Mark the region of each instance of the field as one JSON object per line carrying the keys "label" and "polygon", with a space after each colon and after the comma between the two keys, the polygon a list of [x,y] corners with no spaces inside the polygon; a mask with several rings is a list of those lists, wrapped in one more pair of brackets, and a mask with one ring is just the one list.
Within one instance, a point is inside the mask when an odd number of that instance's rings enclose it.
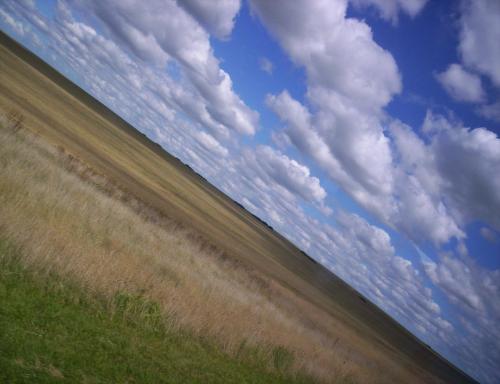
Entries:
{"label": "field", "polygon": [[209,343],[186,332],[168,330],[159,322],[158,306],[132,296],[118,295],[113,299],[112,310],[108,301],[91,298],[79,288],[64,281],[54,274],[38,275],[32,270],[24,268],[15,260],[19,258],[14,248],[4,241],[0,243],[0,298],[2,305],[0,312],[0,346],[0,382],[9,384],[24,383],[80,382],[89,383],[153,383],[164,382],[176,384],[193,383],[275,383],[312,383],[310,379],[294,377],[277,372],[268,372],[265,357],[255,353],[251,361],[248,357],[244,362],[227,356]]}
{"label": "field", "polygon": [[[151,307],[161,328],[153,336],[144,336],[147,330],[125,330],[131,338],[152,337],[157,344],[159,339],[188,331],[193,344],[204,343],[211,346],[214,368],[226,364],[231,372],[227,375],[268,375],[248,382],[306,379],[305,376],[320,382],[474,382],[430,350],[372,304],[360,299],[360,295],[80,89],[4,35],[0,39],[0,108],[3,112],[0,133],[0,239],[16,249],[15,262],[3,256],[3,263],[18,268],[30,278],[10,284],[20,291],[45,289],[47,292],[39,300],[61,300],[67,293],[44,288],[43,280],[60,279],[63,285],[76,285],[77,296],[87,297],[88,302],[102,303],[102,313],[109,314],[98,326],[107,332],[126,314],[115,320],[110,314],[117,313],[117,298],[131,299],[140,310],[131,317],[148,315]],[[69,303],[68,309],[83,318],[98,310],[99,304],[81,306]],[[199,376],[206,361],[197,365],[193,362],[192,377],[181,376],[184,381],[205,382]],[[66,377],[56,361],[44,363],[45,372],[53,368]],[[0,345],[0,365],[9,357]],[[9,281],[10,276],[0,275],[1,281]],[[158,359],[169,351],[158,351]],[[25,365],[14,365],[21,371]],[[161,361],[153,369],[161,369]]]}

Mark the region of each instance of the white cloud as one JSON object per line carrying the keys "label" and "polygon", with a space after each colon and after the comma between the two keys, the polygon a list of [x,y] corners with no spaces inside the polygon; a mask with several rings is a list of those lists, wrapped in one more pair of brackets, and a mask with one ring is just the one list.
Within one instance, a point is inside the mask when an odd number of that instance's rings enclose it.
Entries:
{"label": "white cloud", "polygon": [[[47,32],[48,28],[44,19],[36,10],[35,2],[30,0],[22,0],[12,3],[6,0],[2,2],[3,10],[1,10],[2,16],[1,16],[7,24],[16,23],[15,31],[21,35],[22,35],[32,28],[25,29],[30,25],[39,30]],[[15,20],[11,17],[15,15],[18,16],[19,20]],[[27,23],[24,25],[20,19],[24,19]],[[31,34],[31,38],[36,39],[35,34]]]}
{"label": "white cloud", "polygon": [[[92,9],[95,14],[115,37],[125,44],[131,51],[144,60],[153,62],[158,65],[170,57],[175,59],[197,92],[206,101],[201,111],[209,114],[210,118],[228,128],[244,134],[255,134],[258,122],[258,113],[248,108],[233,90],[230,75],[222,70],[210,44],[209,35],[187,11],[172,0],[163,2],[158,0],[145,2],[139,1],[111,1],[105,2],[90,0],[79,0],[80,4]],[[239,2],[229,2],[228,13],[219,18],[215,16],[211,18],[214,13],[200,3],[194,1],[184,4],[190,11],[197,10],[210,19],[211,27],[225,32],[230,31],[226,21],[233,18],[239,6]]]}
{"label": "white cloud", "polygon": [[485,118],[492,120],[496,122],[500,122],[500,100],[497,101],[497,102],[487,105],[480,106],[476,111],[477,113]]}
{"label": "white cloud", "polygon": [[414,17],[422,11],[428,0],[350,0],[352,4],[358,7],[367,6],[371,5],[377,8],[380,13],[380,15],[383,19],[391,21],[393,23],[397,23],[399,15],[399,12],[405,12],[409,17]]}
{"label": "white cloud", "polygon": [[359,202],[382,215],[387,211],[387,199],[393,187],[391,165],[392,161],[389,143],[380,120],[383,115],[382,109],[401,88],[401,80],[393,57],[374,42],[371,30],[367,24],[358,20],[346,18],[347,1],[334,1],[300,2],[272,1],[252,1],[252,8],[294,61],[305,68],[307,76],[307,100],[315,112],[311,113],[307,107],[292,99],[286,91],[278,95],[268,96],[267,103],[288,125],[286,132],[293,144],[316,161],[327,173]]}
{"label": "white cloud", "polygon": [[[367,190],[367,185],[355,182],[351,177],[349,170],[353,170],[352,166],[346,169],[332,154],[332,148],[327,145],[311,126],[313,118],[304,106],[292,99],[286,91],[277,96],[269,96],[267,100],[269,106],[288,124],[287,133],[291,140],[302,151],[311,155],[314,160],[327,171],[332,178],[338,182],[360,202],[367,208],[378,213],[380,218],[406,232],[410,237],[420,240],[430,238],[438,243],[446,242],[451,236],[464,237],[463,233],[440,200],[434,198],[428,191],[434,189],[438,195],[440,176],[436,173],[432,174],[426,169],[435,169],[434,165],[427,162],[432,158],[425,144],[409,128],[403,129],[394,125],[392,131],[396,147],[399,148],[399,153],[394,153],[403,159],[405,168],[389,169],[390,175],[395,181],[389,192],[398,196],[397,200],[389,194],[385,195],[375,189]],[[415,168],[418,163],[418,176],[409,176],[408,172]]]}
{"label": "white cloud", "polygon": [[375,300],[375,303],[409,326],[424,339],[433,343],[446,340],[452,330],[453,326],[441,316],[440,306],[434,301],[430,289],[426,288],[422,279],[412,262],[397,255],[388,234],[383,230],[368,223],[358,215],[341,213],[335,217],[338,223],[338,228],[325,227],[321,228],[328,236],[315,239],[314,243],[322,244],[325,249],[330,249],[329,254],[322,260],[334,271],[363,293]]}
{"label": "white cloud", "polygon": [[469,102],[480,102],[485,100],[485,93],[482,86],[480,77],[467,71],[459,64],[451,64],[445,71],[436,75],[437,79],[449,95],[454,99],[458,101]]}
{"label": "white cloud", "polygon": [[224,157],[228,155],[228,150],[217,141],[214,137],[207,133],[202,131],[199,131],[194,134],[195,139],[199,141],[204,147],[211,151],[215,154],[219,156]]}
{"label": "white cloud", "polygon": [[[497,138],[493,133],[483,128],[472,130],[460,127],[455,131],[450,128],[458,125],[444,118],[428,115],[423,129],[429,137],[432,145],[427,144],[409,128],[387,130],[386,124],[389,120],[382,109],[401,88],[400,78],[393,57],[373,41],[369,27],[362,22],[345,18],[346,2],[276,2],[252,1],[252,8],[294,61],[305,68],[307,76],[306,105],[294,100],[287,91],[267,96],[266,103],[286,125],[284,132],[292,144],[315,161],[339,185],[361,205],[389,225],[403,231],[415,241],[431,240],[437,245],[446,243],[452,238],[463,239],[465,235],[464,227],[469,220],[484,220],[496,226],[499,207],[494,191],[495,183],[490,176],[497,165]],[[476,184],[460,178],[446,160],[449,153]]]}
{"label": "white cloud", "polygon": [[434,283],[444,289],[455,304],[464,305],[472,312],[476,312],[480,313],[484,312],[486,307],[481,299],[474,290],[472,281],[466,273],[462,262],[456,259],[446,257],[443,264],[438,264],[431,262],[425,263],[426,272]]}
{"label": "white cloud", "polygon": [[0,18],[17,33],[22,36],[24,36],[25,32],[25,28],[22,23],[16,20],[2,9],[0,9]]}
{"label": "white cloud", "polygon": [[[476,220],[482,220],[498,228],[500,224],[498,218],[500,214],[500,181],[493,176],[500,167],[500,139],[494,133],[483,128],[472,129],[464,127],[458,122],[446,119],[445,117],[428,112],[422,128],[427,134],[428,143],[421,139],[408,127],[395,123],[391,127],[396,153],[401,159],[398,169],[400,171],[397,184],[400,189],[398,193],[403,208],[399,216],[403,220],[399,225],[404,228],[407,224],[417,231],[428,232],[439,244],[452,237],[463,238],[466,223]],[[408,194],[413,197],[405,204],[405,199]]]}
{"label": "white cloud", "polygon": [[443,201],[441,191],[443,181],[436,169],[434,155],[432,151],[418,135],[409,127],[394,121],[390,126],[394,154],[399,160],[395,173],[396,187],[394,192],[397,197],[397,208],[390,220],[396,226],[405,232],[417,242],[427,239],[432,239],[436,244],[446,243],[451,237],[463,238],[465,235]]}
{"label": "white cloud", "polygon": [[[261,145],[252,150],[248,148],[242,149],[239,158],[235,158],[231,164],[232,169],[238,169],[232,177],[227,172],[227,168],[220,177],[222,186],[227,179],[242,179],[229,189],[232,195],[236,194],[240,202],[244,197],[249,201],[256,201],[254,205],[259,207],[258,214],[265,218],[273,210],[276,216],[287,217],[289,208],[294,207],[291,211],[296,211],[299,200],[313,204],[316,208],[328,210],[325,204],[326,192],[320,183],[319,179],[311,175],[309,168],[275,149],[265,145]],[[280,219],[278,223],[283,224],[288,220]],[[258,195],[257,199],[251,195]],[[242,193],[247,190],[248,194]]]}
{"label": "white cloud", "polygon": [[270,75],[272,74],[274,67],[273,69],[273,64],[269,59],[265,57],[261,57],[259,60],[259,65],[260,69]]}
{"label": "white cloud", "polygon": [[[434,136],[431,148],[436,161],[436,167],[443,181],[442,194],[449,202],[450,207],[454,210],[454,215],[463,223],[479,219],[500,229],[500,179],[493,176],[497,174],[500,167],[500,138],[494,133],[484,128],[478,128],[472,129],[461,126],[455,126],[452,128]],[[433,118],[428,115],[428,120]]]}
{"label": "white cloud", "polygon": [[494,383],[500,381],[500,374],[497,369],[500,358],[500,346],[497,342],[500,338],[500,303],[494,299],[500,297],[500,270],[486,270],[475,263],[472,258],[464,257],[460,259],[448,254],[443,254],[438,262],[426,260],[424,266],[426,273],[433,283],[438,286],[458,310],[462,326],[467,330],[467,335],[456,334],[449,340],[449,344],[455,347],[462,365],[486,382]]}
{"label": "white cloud", "polygon": [[[336,116],[327,111],[320,116],[314,116],[299,102],[291,98],[287,91],[275,96],[270,94],[267,98],[267,104],[287,124],[286,133],[291,141],[296,147],[316,161],[327,173],[359,202],[375,211],[383,212],[379,202],[393,189],[392,173],[390,169],[392,161],[388,142],[376,120],[368,117],[356,116],[356,110],[347,111],[347,119],[360,120],[372,120],[375,125],[373,130],[369,122],[365,121],[363,125],[353,126],[349,124],[342,126],[332,126],[328,120],[335,120]],[[339,114],[338,119],[345,117]],[[325,127],[324,131],[319,129]]]}
{"label": "white cloud", "polygon": [[289,190],[299,195],[307,201],[314,202],[321,202],[325,199],[327,194],[325,190],[321,187],[319,179],[310,175],[310,170],[305,166],[268,146],[258,146],[255,151],[255,160],[260,164],[260,168],[268,176]]}
{"label": "white cloud", "polygon": [[500,44],[498,43],[500,40],[500,2],[493,0],[463,0],[461,9],[459,50],[465,65],[489,77],[496,86],[500,86]]}
{"label": "white cloud", "polygon": [[311,91],[317,88],[327,91],[335,91],[340,98],[356,101],[355,106],[360,109],[374,111],[388,103],[393,95],[401,90],[401,83],[395,62],[391,55],[373,41],[371,29],[365,22],[345,18],[347,3],[341,0],[329,1],[299,1],[295,2],[279,1],[256,1],[251,2],[253,11],[257,13],[266,26],[271,31],[294,61],[305,67],[308,77],[308,84]]}
{"label": "white cloud", "polygon": [[210,34],[222,39],[227,38],[230,34],[234,26],[235,18],[241,6],[241,0],[219,0],[215,1],[193,0],[183,0],[178,2],[178,4],[186,9],[191,15],[197,19],[199,23],[205,27]]}
{"label": "white cloud", "polygon": [[[399,123],[393,123],[390,130],[394,165],[389,170],[394,181],[388,195],[380,193],[362,195],[363,187],[353,182],[346,170],[332,154],[332,147],[328,146],[312,127],[314,118],[305,107],[285,93],[275,96],[269,96],[267,100],[269,106],[288,124],[287,133],[291,140],[302,151],[307,153],[350,193],[367,208],[378,214],[381,219],[403,231],[411,238],[417,241],[429,239],[438,244],[446,243],[452,237],[463,239],[465,235],[464,227],[469,221],[482,220],[498,227],[500,214],[499,186],[497,179],[491,177],[500,166],[500,140],[494,133],[483,128],[467,129],[456,122],[428,112],[423,128],[429,139],[428,144],[409,128]],[[377,207],[387,207],[379,212]]]}

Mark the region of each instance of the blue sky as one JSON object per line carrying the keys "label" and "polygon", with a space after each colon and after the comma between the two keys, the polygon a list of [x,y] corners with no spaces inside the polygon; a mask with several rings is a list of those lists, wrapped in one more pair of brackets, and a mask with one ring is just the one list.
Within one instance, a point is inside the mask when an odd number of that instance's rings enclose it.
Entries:
{"label": "blue sky", "polygon": [[183,161],[187,163],[372,300],[427,343],[470,374],[486,383],[499,382],[500,348],[500,53],[500,3],[494,0],[430,1],[423,0],[237,1],[204,2],[199,0],[131,2],[82,0],[58,1],[3,0],[0,6],[0,27],[39,55]]}

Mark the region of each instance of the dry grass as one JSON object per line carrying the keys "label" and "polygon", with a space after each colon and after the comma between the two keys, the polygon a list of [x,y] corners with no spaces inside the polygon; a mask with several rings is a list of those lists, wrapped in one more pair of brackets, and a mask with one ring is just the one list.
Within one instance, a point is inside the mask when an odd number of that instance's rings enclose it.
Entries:
{"label": "dry grass", "polygon": [[227,256],[192,231],[163,216],[114,184],[60,147],[54,147],[22,129],[22,114],[2,114],[0,134],[0,233],[20,247],[26,256],[22,261],[25,265],[34,267],[42,273],[53,272],[79,283],[91,293],[107,298],[111,307],[118,293],[138,294],[160,304],[164,323],[171,328],[181,327],[214,340],[227,353],[245,358],[246,346],[258,346],[269,362],[269,369],[285,369],[309,374],[325,382],[346,382],[350,380],[362,383],[421,382],[423,377],[414,375],[409,368],[392,361],[389,355],[369,343],[354,330],[299,297],[286,288]]}

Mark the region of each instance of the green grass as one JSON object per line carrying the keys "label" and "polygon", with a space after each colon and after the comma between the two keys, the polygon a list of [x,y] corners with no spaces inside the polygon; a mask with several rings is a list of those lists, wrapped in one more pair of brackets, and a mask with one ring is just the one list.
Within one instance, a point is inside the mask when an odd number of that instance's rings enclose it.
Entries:
{"label": "green grass", "polygon": [[[57,383],[61,382],[110,383],[305,383],[307,379],[301,379],[266,370],[263,362],[259,362],[258,351],[254,351],[252,361],[231,358],[219,351],[210,342],[181,331],[168,330],[158,320],[158,306],[139,297],[120,294],[111,304],[89,294],[53,275],[37,274],[22,267],[16,260],[16,250],[4,241],[0,241],[0,383]],[[287,363],[286,351],[276,351],[278,368],[283,368]]]}

